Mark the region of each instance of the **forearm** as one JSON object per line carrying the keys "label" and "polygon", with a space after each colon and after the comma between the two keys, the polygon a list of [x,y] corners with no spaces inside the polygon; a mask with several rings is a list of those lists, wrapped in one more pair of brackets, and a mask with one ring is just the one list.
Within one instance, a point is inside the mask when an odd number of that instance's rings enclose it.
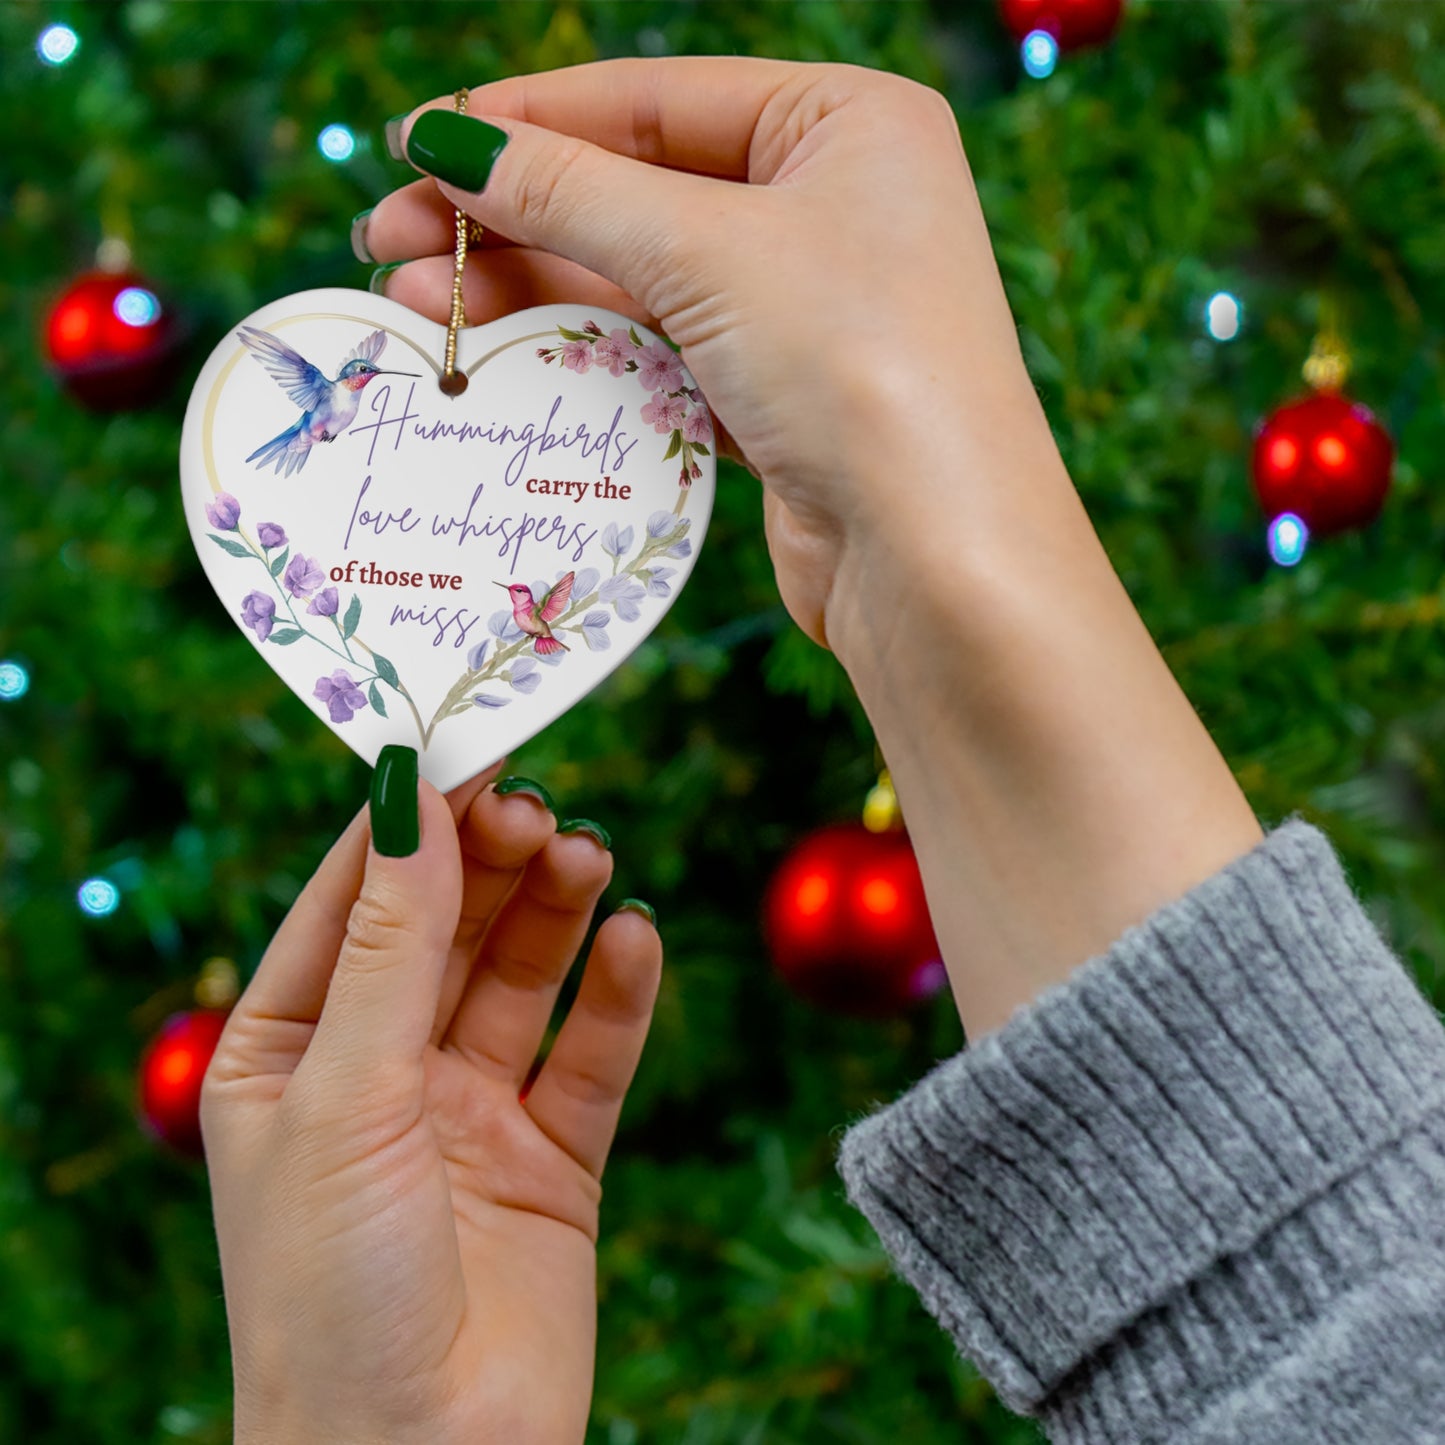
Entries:
{"label": "forearm", "polygon": [[[882,442],[860,460],[892,478],[891,499],[845,549],[827,612],[828,639],[853,680],[886,757],[919,860],[933,920],[967,1035],[977,1039],[1159,907],[1181,895],[1260,841],[1260,827],[1221,755],[1165,664],[1101,547],[1031,393],[1001,399],[985,435],[891,450]],[[958,475],[945,500],[936,483],[906,481]]]}

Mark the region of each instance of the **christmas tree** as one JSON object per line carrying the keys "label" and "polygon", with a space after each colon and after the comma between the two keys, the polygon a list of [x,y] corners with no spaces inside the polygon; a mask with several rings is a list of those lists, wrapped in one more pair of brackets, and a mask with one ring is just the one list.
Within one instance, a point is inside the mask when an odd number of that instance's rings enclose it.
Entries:
{"label": "christmas tree", "polygon": [[[136,1121],[136,1063],[166,1017],[189,1006],[205,959],[234,957],[243,984],[296,891],[367,792],[368,771],[268,669],[213,597],[191,546],[175,486],[180,420],[199,363],[232,323],[269,299],[315,286],[367,284],[347,245],[350,217],[414,175],[385,156],[382,121],[459,85],[609,56],[733,52],[884,67],[940,88],[954,105],[1033,375],[1082,498],[1136,605],[1267,826],[1298,810],[1330,834],[1378,923],[1438,1004],[1445,1000],[1445,773],[1441,773],[1445,504],[1431,471],[1444,449],[1445,13],[1433,6],[1338,3],[1287,6],[1133,0],[1111,42],[1057,55],[1011,37],[991,3],[476,4],[21,3],[0,9],[5,450],[0,499],[0,985],[0,1439],[55,1445],[229,1441],[232,1376],[204,1166],[164,1149]],[[618,870],[608,904],[636,894],[656,904],[668,960],[656,1021],[604,1183],[598,1380],[590,1439],[601,1445],[862,1445],[1032,1441],[891,1271],[832,1166],[840,1127],[897,1094],[964,1042],[947,992],[912,1013],[870,1022],[827,1012],[789,993],[769,965],[759,917],[767,882],[792,844],[827,822],[855,818],[879,766],[866,720],[835,660],[798,633],[777,601],[753,478],[724,462],[712,526],[691,585],[649,641],[598,692],[513,755],[511,766],[612,831]],[[1370,407],[1397,447],[1390,494],[1369,527],[1270,548],[1249,475],[1255,424],[1305,389],[1299,369],[1326,332],[1348,349],[1348,394]],[[134,324],[165,324],[164,343],[122,410],[88,410],[83,377],[58,375],[46,317],[98,254],[127,278]]]}

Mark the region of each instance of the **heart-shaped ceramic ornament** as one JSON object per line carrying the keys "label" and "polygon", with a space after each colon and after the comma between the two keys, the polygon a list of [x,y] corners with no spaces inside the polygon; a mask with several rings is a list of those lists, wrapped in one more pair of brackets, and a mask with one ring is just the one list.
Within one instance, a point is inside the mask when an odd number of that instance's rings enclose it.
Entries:
{"label": "heart-shaped ceramic ornament", "polygon": [[277,673],[358,754],[371,763],[388,742],[418,748],[421,774],[443,791],[473,776],[577,703],[622,663],[660,621],[692,571],[711,514],[715,474],[709,411],[689,374],[666,342],[624,317],[592,308],[551,304],[459,332],[456,367],[469,381],[458,397],[439,390],[446,330],[387,299],[342,288],[285,297],[254,312],[215,349],[199,376],[187,409],[181,447],[181,495],[195,545],[222,604]]}

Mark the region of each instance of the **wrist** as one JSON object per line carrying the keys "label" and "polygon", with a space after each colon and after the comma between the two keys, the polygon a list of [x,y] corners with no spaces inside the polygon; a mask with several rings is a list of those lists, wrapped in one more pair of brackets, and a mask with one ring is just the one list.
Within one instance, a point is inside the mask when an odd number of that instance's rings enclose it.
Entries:
{"label": "wrist", "polygon": [[[943,956],[968,1035],[986,1033],[1158,907],[1181,896],[1259,841],[1260,827],[1221,755],[1165,664],[1110,564],[1049,437],[1017,427],[985,442],[969,442],[951,471],[930,457],[894,472],[898,505],[879,508],[871,526],[845,544],[826,613],[827,638],[851,676],[889,765],[919,861]],[[922,487],[906,486],[920,464],[931,468]]]}

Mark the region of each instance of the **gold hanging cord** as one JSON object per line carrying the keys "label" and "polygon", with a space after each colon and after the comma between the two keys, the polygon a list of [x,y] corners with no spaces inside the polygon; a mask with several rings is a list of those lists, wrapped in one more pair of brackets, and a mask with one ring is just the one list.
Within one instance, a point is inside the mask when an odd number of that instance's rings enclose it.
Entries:
{"label": "gold hanging cord", "polygon": [[[455,214],[455,254],[451,313],[446,337],[444,370],[439,379],[439,387],[444,394],[454,397],[464,392],[469,384],[467,376],[456,369],[457,333],[466,323],[463,295],[463,278],[469,242],[480,243],[484,232],[480,224],[472,220],[460,209]],[[458,114],[466,114],[469,98],[469,90],[459,89],[454,94],[454,107]]]}

